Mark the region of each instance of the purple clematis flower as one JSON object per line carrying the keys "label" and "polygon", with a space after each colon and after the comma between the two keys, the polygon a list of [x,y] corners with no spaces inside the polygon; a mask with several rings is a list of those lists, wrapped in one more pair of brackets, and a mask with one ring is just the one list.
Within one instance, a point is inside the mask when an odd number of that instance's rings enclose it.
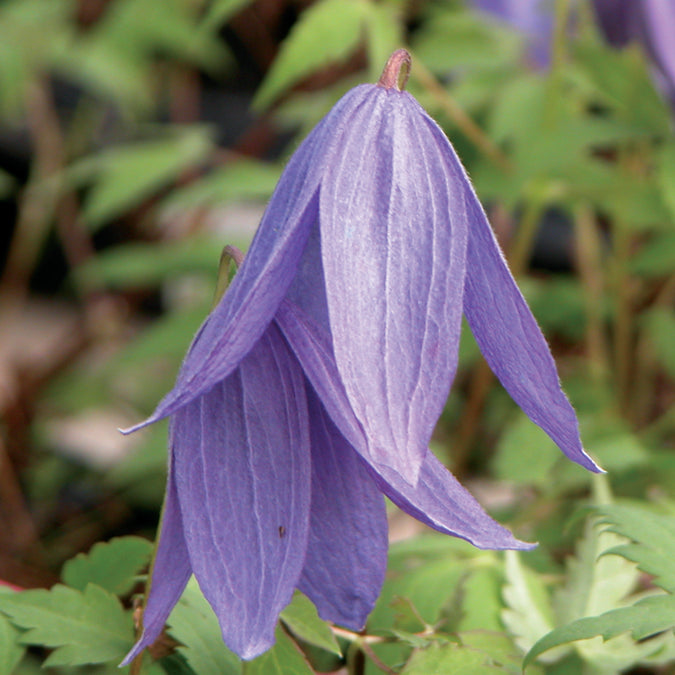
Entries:
{"label": "purple clematis flower", "polygon": [[442,130],[397,83],[410,62],[406,51],[394,52],[378,85],[362,85],[347,93],[299,147],[283,173],[247,255],[228,290],[195,337],[174,386],[150,418],[136,428],[170,415],[170,465],[159,542],[144,614],[144,633],[124,663],[155,640],[193,572],[218,617],[226,644],[243,659],[253,658],[273,645],[276,620],[297,587],[315,603],[321,617],[355,630],[362,629],[380,591],[386,566],[387,530],[383,495],[429,526],[483,548],[531,548],[490,518],[427,448],[432,431],[445,403],[456,368],[461,318],[464,312],[491,367],[523,410],[555,440],[566,455],[592,471],[600,470],[582,449],[575,414],[560,387],[551,353],[507,267],[466,174]]}

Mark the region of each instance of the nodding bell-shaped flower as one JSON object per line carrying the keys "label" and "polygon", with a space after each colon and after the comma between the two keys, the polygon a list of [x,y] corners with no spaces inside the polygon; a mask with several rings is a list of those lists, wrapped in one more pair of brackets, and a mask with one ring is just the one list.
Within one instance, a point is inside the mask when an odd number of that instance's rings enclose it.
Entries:
{"label": "nodding bell-shaped flower", "polygon": [[593,471],[600,470],[582,449],[575,414],[561,389],[550,350],[509,271],[466,174],[444,133],[402,87],[411,61],[401,49],[392,55],[377,85],[360,85],[345,95],[299,147],[283,173],[248,252],[229,288],[195,336],[173,389],[140,427],[170,415],[169,477],[157,551],[143,619],[144,632],[125,663],[155,640],[193,572],[218,617],[226,644],[244,660],[257,656],[273,645],[276,620],[297,587],[315,603],[322,618],[360,631],[380,591],[386,566],[387,528],[383,495],[431,528],[462,538],[481,548],[531,548],[490,518],[427,448],[456,370],[461,318],[464,313],[489,364],[516,402],[575,461]]}

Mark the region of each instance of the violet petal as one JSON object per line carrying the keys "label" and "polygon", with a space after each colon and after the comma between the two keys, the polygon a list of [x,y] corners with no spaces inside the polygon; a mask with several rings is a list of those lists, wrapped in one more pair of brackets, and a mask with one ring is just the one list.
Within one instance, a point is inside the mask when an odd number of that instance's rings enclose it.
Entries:
{"label": "violet petal", "polygon": [[169,466],[166,495],[163,507],[158,537],[158,545],[151,571],[151,578],[143,615],[143,634],[120,665],[127,665],[145,648],[152,644],[159,636],[171,611],[179,599],[192,573],[190,561],[183,533],[182,519],[178,503],[172,465]]}
{"label": "violet petal", "polygon": [[537,545],[516,540],[512,533],[489,516],[475,499],[457,480],[452,474],[430,451],[425,457],[417,486],[413,488],[387,467],[372,467],[371,474],[385,495],[404,511],[415,518],[441,532],[465,539],[479,549],[506,549],[529,550]]}
{"label": "violet petal", "polygon": [[312,493],[309,538],[304,569],[298,586],[315,604],[321,618],[357,631],[363,629],[368,615],[376,602],[384,580],[387,562],[387,521],[384,497],[368,474],[362,462],[328,416],[317,396],[308,385],[308,398],[312,452]]}
{"label": "violet petal", "polygon": [[582,448],[576,414],[561,388],[555,363],[544,337],[509,270],[482,208],[467,181],[465,191],[468,212],[470,219],[466,280],[464,295],[464,311],[474,336],[486,360],[512,398],[532,420],[546,432],[569,458],[590,470],[597,472],[601,470]]}
{"label": "violet petal", "polygon": [[351,126],[326,171],[320,194],[321,249],[335,359],[351,406],[366,432],[373,461],[390,467],[414,485],[435,425],[447,399],[456,368],[462,309],[461,305],[466,249],[466,217],[460,190],[444,156],[451,149],[445,136],[436,137],[427,126],[430,119],[408,93],[373,86],[366,103],[352,115]]}
{"label": "violet petal", "polygon": [[175,413],[175,477],[183,518],[185,536],[194,573],[203,592],[218,617],[225,643],[243,659],[252,659],[273,645],[275,626],[280,612],[288,603],[302,571],[307,543],[310,500],[310,443],[303,375],[277,328],[272,324],[234,373],[203,396]]}
{"label": "violet petal", "polygon": [[338,429],[364,459],[371,475],[383,492],[407,513],[436,529],[465,539],[480,548],[507,549],[529,549],[534,545],[516,540],[509,531],[491,518],[430,451],[426,454],[416,486],[412,486],[392,469],[372,461],[364,451],[365,439],[363,429],[354,415],[343,388],[331,350],[329,337],[296,306],[286,300],[280,306],[276,321],[301,364],[306,375]]}
{"label": "violet petal", "polygon": [[293,279],[309,233],[318,218],[318,190],[321,179],[353,111],[363,104],[364,87],[357,87],[343,97],[300,145],[289,161],[272,196],[244,261],[224,296],[196,334],[181,368],[175,387],[162,399],[149,419],[125,431],[131,432],[165,417],[206,391],[229,375],[264,331]]}

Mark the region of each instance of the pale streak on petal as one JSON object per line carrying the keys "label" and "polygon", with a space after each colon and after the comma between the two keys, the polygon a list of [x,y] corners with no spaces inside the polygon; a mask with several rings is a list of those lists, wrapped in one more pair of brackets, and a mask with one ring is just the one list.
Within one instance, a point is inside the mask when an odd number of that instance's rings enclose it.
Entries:
{"label": "pale streak on petal", "polygon": [[461,319],[467,224],[461,194],[444,158],[450,147],[446,139],[441,144],[427,128],[420,106],[406,93],[374,87],[367,102],[353,115],[351,128],[326,171],[320,195],[321,251],[331,334],[338,369],[354,413],[365,430],[372,461],[389,466],[405,480],[414,485],[437,420],[445,404],[456,368]]}

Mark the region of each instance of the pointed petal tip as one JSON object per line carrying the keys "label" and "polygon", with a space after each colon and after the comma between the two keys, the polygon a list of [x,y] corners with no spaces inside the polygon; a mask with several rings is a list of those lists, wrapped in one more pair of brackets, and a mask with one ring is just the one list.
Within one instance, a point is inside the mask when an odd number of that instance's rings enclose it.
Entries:
{"label": "pointed petal tip", "polygon": [[250,661],[262,655],[274,646],[275,642],[274,635],[259,637],[255,640],[250,641],[235,648],[235,646],[230,647],[234,653],[238,655],[243,661]]}
{"label": "pointed petal tip", "polygon": [[588,455],[584,449],[582,449],[583,459],[579,463],[585,468],[595,473],[599,474],[603,474],[608,473],[599,465]]}
{"label": "pointed petal tip", "polygon": [[538,547],[538,543],[525,542],[515,538],[510,531],[497,523],[500,531],[496,534],[486,534],[486,536],[476,537],[470,537],[460,534],[454,535],[464,539],[480,550],[512,550],[527,551],[532,550]]}
{"label": "pointed petal tip", "polygon": [[117,431],[126,436],[131,434],[144,428],[151,422],[145,420],[134,425],[130,427],[122,428],[118,427]]}
{"label": "pointed petal tip", "polygon": [[146,644],[145,635],[142,635],[141,637],[132,648],[120,663],[117,668],[121,668],[130,665],[135,658],[140,655],[143,650],[149,645]]}
{"label": "pointed petal tip", "polygon": [[121,428],[116,429],[121,433],[126,436],[141,430],[150,425],[162,419],[162,416],[158,416],[154,414],[144,420],[133,425],[129,427]]}

